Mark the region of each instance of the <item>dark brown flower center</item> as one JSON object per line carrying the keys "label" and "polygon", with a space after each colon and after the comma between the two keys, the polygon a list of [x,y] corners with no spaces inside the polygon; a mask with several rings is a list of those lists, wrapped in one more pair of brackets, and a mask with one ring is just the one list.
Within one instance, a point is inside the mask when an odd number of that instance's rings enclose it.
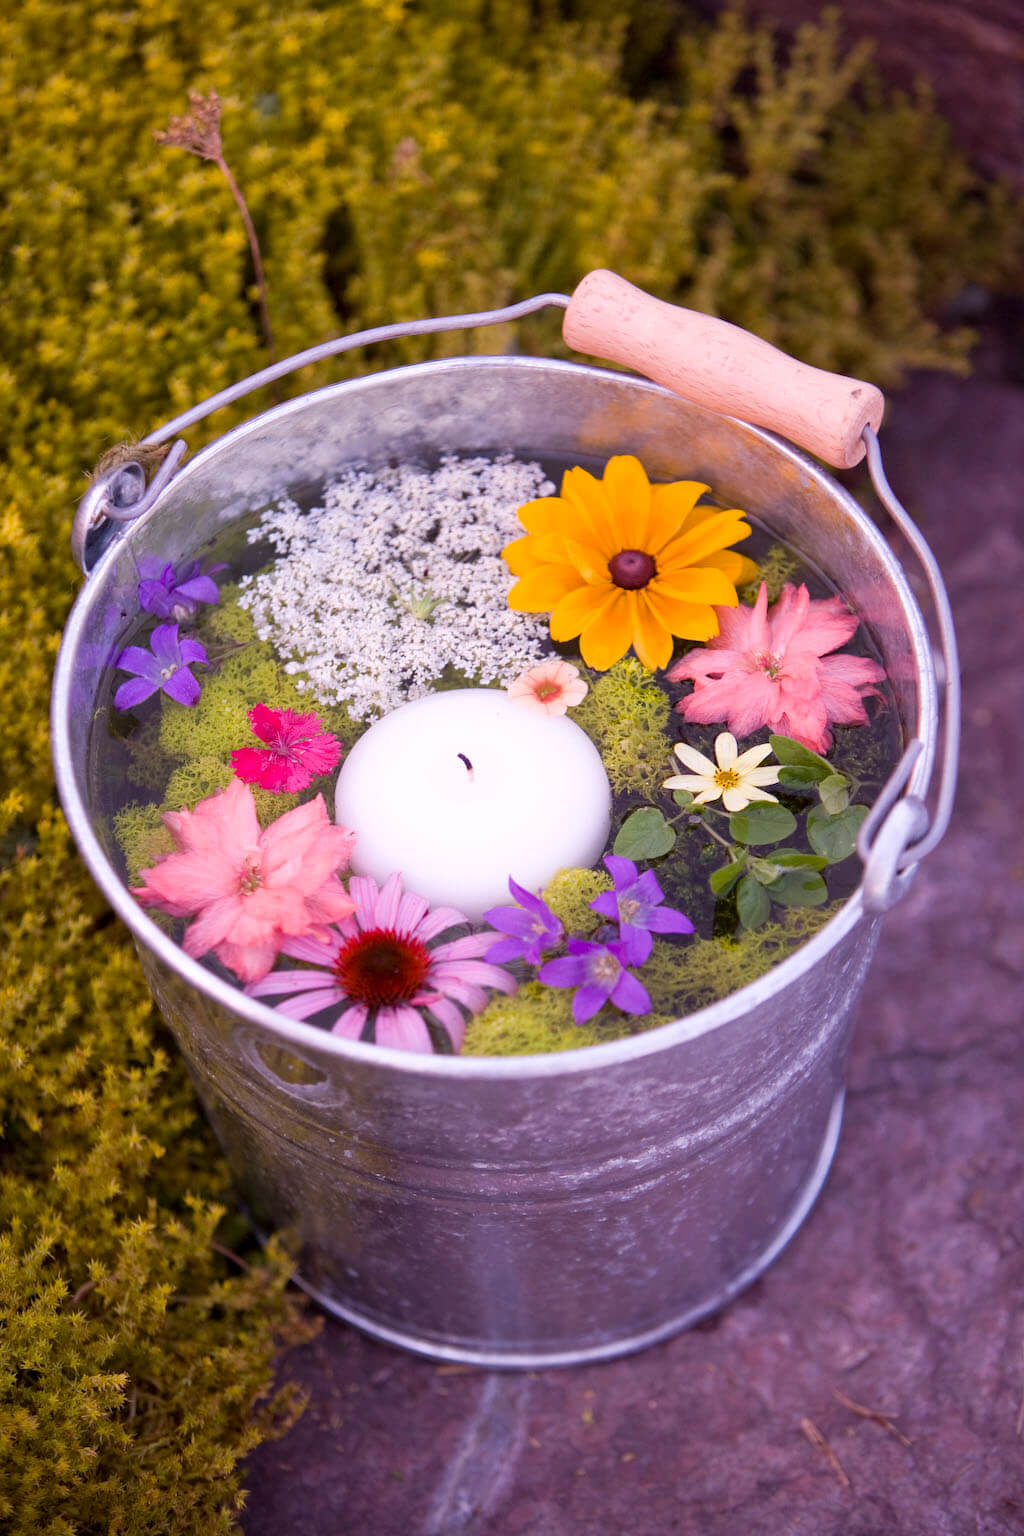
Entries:
{"label": "dark brown flower center", "polygon": [[614,583],[619,587],[626,590],[638,590],[648,585],[657,572],[656,562],[651,555],[641,550],[629,549],[618,552],[609,562],[609,572]]}
{"label": "dark brown flower center", "polygon": [[356,1002],[372,1007],[392,1006],[412,999],[422,987],[430,968],[430,952],[422,942],[407,935],[401,935],[390,929],[374,929],[366,931],[347,941],[342,947],[334,963],[334,972],[345,993]]}

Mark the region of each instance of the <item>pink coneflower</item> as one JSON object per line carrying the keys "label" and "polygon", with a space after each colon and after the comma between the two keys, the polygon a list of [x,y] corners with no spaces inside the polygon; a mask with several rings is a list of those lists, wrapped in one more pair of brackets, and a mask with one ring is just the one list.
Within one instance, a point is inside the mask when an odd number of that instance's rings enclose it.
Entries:
{"label": "pink coneflower", "polygon": [[131,892],[142,905],[154,905],[176,917],[197,916],[184,935],[184,951],[197,959],[211,950],[245,982],[254,982],[269,971],[286,940],[309,935],[328,935],[330,922],[347,917],[354,905],[335,873],[346,866],[356,835],[330,822],[321,796],[290,810],[261,831],[250,789],[236,779],[224,790],[199,803],[194,810],[166,814],[163,818],[180,847],[140,874],[145,884]]}
{"label": "pink coneflower", "polygon": [[532,711],[554,716],[565,714],[568,708],[580,703],[588,691],[588,685],[580,676],[577,668],[566,661],[555,659],[534,666],[520,674],[507,689],[509,697]]}
{"label": "pink coneflower", "polygon": [[459,1051],[466,1031],[465,1014],[479,1012],[488,1002],[488,989],[514,993],[517,984],[508,972],[479,958],[499,937],[490,930],[436,943],[448,930],[468,924],[465,915],[450,906],[431,909],[424,899],[402,888],[401,874],[395,873],[381,887],[370,877],[352,877],[349,886],[355,909],[325,938],[290,939],[281,946],[284,953],[315,968],[273,972],[245,990],[254,997],[286,994],[275,1007],[292,1018],[304,1020],[326,1009],[340,1009],[331,1032],[358,1040],[372,1013],[374,1037],[377,1044],[426,1053],[434,1048],[424,1017],[426,1011],[448,1032],[454,1050]]}
{"label": "pink coneflower", "polygon": [[878,692],[874,686],[886,676],[882,667],[866,657],[827,654],[851,639],[859,623],[838,597],[811,601],[806,586],[785,585],[770,615],[764,583],[753,608],[716,608],[721,632],[703,647],[690,650],[666,672],[670,681],[693,680],[694,692],[675,705],[689,723],[725,723],[736,737],[743,738],[767,725],[771,731],[791,737],[814,751],[825,752],[832,743],[830,724],[862,724],[868,722],[862,699]]}
{"label": "pink coneflower", "polygon": [[245,747],[232,751],[231,759],[235,774],[245,783],[256,784],[274,793],[289,793],[306,789],[315,778],[337,766],[341,756],[341,744],[335,736],[327,732],[316,713],[297,714],[289,710],[274,710],[260,702],[249,711],[250,724],[257,737],[268,745],[261,748]]}

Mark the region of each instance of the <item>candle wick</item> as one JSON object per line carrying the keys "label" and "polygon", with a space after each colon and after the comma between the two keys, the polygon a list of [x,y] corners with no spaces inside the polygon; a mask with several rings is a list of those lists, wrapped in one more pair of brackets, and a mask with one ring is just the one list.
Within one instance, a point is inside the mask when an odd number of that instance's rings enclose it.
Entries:
{"label": "candle wick", "polygon": [[465,754],[460,752],[457,755],[464,764],[467,770],[470,780],[474,779],[474,771],[472,762],[470,760]]}

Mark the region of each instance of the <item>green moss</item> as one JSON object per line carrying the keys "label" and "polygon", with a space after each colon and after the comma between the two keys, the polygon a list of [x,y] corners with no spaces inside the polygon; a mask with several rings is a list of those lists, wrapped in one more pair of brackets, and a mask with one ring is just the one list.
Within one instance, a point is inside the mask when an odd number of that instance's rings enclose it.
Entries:
{"label": "green moss", "polygon": [[[354,723],[343,708],[321,708],[311,693],[300,690],[296,678],[286,671],[269,643],[256,640],[251,617],[237,602],[238,587],[225,586],[219,604],[204,610],[196,635],[205,644],[212,663],[210,672],[201,672],[202,694],[198,704],[189,708],[163,697],[158,734],[159,749],[172,757],[191,760],[219,758],[228,761],[233,748],[255,744],[248,717],[250,709],[257,703],[301,713],[316,712],[327,728],[339,736],[348,748],[366,727]],[[153,757],[152,742],[143,731],[138,755],[149,765]]]}
{"label": "green moss", "polygon": [[762,560],[758,562],[758,574],[756,578],[738,589],[740,600],[749,606],[756,602],[762,583],[766,583],[768,603],[775,603],[784,585],[791,581],[800,569],[801,562],[798,556],[784,544],[777,542],[771,545]]}
{"label": "green moss", "polygon": [[141,870],[150,867],[160,858],[175,849],[174,839],[162,820],[161,808],[154,805],[133,803],[121,809],[114,817],[114,833],[124,853],[128,883],[133,885],[138,881]]}
{"label": "green moss", "polygon": [[640,973],[652,999],[652,1015],[645,1022],[646,1028],[681,1018],[725,997],[757,979],[790,954],[829,921],[843,905],[839,901],[816,908],[790,908],[778,920],[752,932],[741,930],[736,938],[697,939],[679,944],[656,938],[651,956]]}
{"label": "green moss", "polygon": [[167,784],[161,809],[177,810],[182,808],[193,809],[199,801],[228,786],[234,776],[229,760],[210,756],[201,756],[189,760],[174,770]]}
{"label": "green moss", "polygon": [[575,868],[559,871],[543,890],[542,897],[556,917],[560,920],[568,934],[583,935],[592,929],[600,919],[590,908],[590,903],[601,893],[612,888],[612,881],[605,871]]}
{"label": "green moss", "polygon": [[203,641],[212,649],[218,649],[224,646],[249,644],[257,640],[254,622],[248,609],[240,606],[238,600],[242,589],[238,583],[226,583],[220,586],[220,602],[203,609],[200,629]]}
{"label": "green moss", "polygon": [[584,1026],[577,1025],[571,1016],[572,990],[546,987],[537,982],[527,982],[513,997],[497,996],[484,1011],[470,1020],[461,1054],[475,1056],[500,1056],[556,1052],[613,1040],[634,1033],[636,1021],[608,1006]]}
{"label": "green moss", "polygon": [[604,674],[592,675],[588,695],[573,711],[573,718],[598,746],[614,792],[654,795],[671,767],[671,748],[668,731],[671,709],[668,697],[649,672],[634,656],[627,656]]}

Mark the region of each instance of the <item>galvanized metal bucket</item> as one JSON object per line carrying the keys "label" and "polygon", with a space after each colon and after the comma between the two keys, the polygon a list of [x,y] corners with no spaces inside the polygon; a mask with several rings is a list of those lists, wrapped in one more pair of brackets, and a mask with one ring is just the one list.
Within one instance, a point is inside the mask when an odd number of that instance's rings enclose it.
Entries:
{"label": "galvanized metal bucket", "polygon": [[[923,804],[936,755],[939,714],[935,668],[924,620],[890,546],[852,498],[808,457],[764,431],[703,409],[648,381],[575,364],[524,357],[474,356],[421,364],[334,385],[281,404],[221,438],[180,469],[175,451],[151,488],[140,468],[115,471],[82,507],[74,540],[83,565],[101,548],[65,630],[53,694],[53,737],[60,791],[75,838],[100,888],[132,932],[155,1000],[176,1037],[257,1229],[292,1227],[301,1239],[300,1281],[326,1308],[379,1337],[432,1356],[520,1368],[603,1358],[646,1346],[722,1306],[769,1265],[803,1221],[825,1179],[839,1133],[852,1013],[877,940],[878,913],[897,898],[948,818],[956,750],[955,646],[941,582],[927,549],[906,520],[933,585],[947,657],[944,781],[931,827]],[[109,829],[98,812],[91,724],[101,685],[137,607],[137,563],[144,555],[180,563],[231,522],[285,493],[300,501],[345,465],[496,450],[532,457],[638,455],[654,479],[706,479],[723,505],[741,505],[830,576],[869,629],[886,663],[908,751],[864,829],[865,880],[835,918],[773,972],[714,1006],[637,1038],[551,1056],[488,1059],[425,1057],[341,1039],[273,1012],[187,957],[127,894]],[[477,324],[566,299],[549,296],[458,323]],[[442,328],[442,321],[373,332],[302,357],[410,329]],[[153,435],[163,440],[244,385]],[[898,518],[869,432],[875,480]]]}

